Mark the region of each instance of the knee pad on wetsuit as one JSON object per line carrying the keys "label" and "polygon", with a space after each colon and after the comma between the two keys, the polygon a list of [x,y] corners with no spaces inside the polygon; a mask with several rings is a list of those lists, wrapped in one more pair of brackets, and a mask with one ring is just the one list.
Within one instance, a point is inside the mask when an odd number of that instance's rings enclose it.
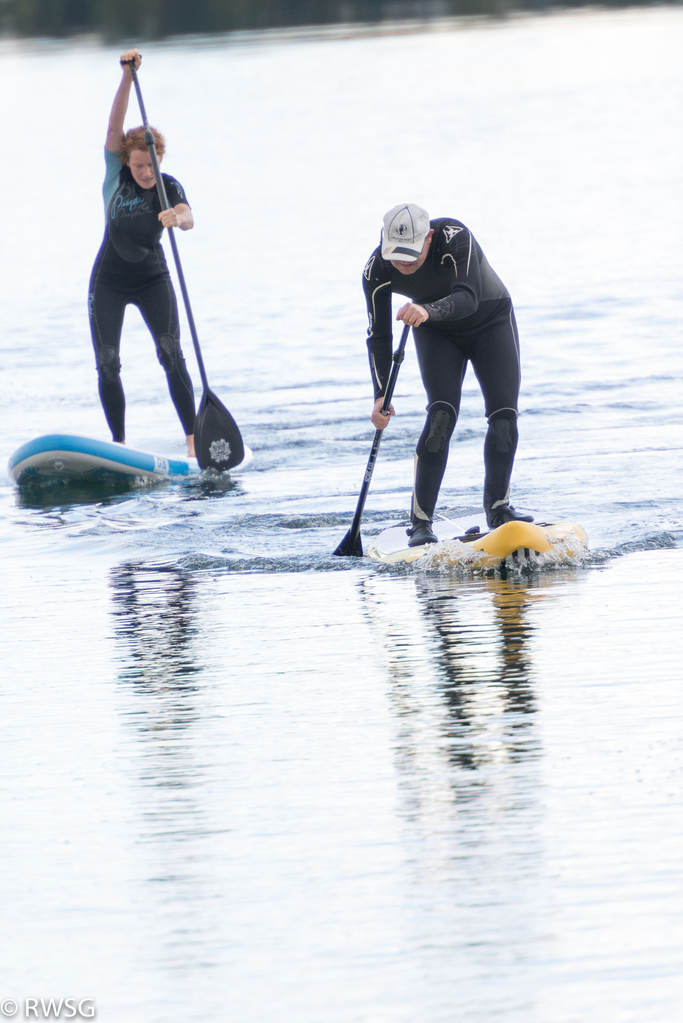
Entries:
{"label": "knee pad on wetsuit", "polygon": [[429,464],[439,464],[446,461],[450,438],[456,425],[457,415],[455,408],[447,402],[437,401],[428,407],[427,419],[417,445],[416,452],[419,460]]}
{"label": "knee pad on wetsuit", "polygon": [[517,413],[511,409],[503,409],[492,414],[488,421],[489,425],[487,436],[487,442],[493,445],[496,451],[502,454],[515,450],[518,441],[517,420]]}
{"label": "knee pad on wetsuit", "polygon": [[168,334],[164,334],[156,339],[157,354],[159,362],[167,373],[174,371],[182,358],[182,355],[178,338]]}
{"label": "knee pad on wetsuit", "polygon": [[100,377],[105,383],[112,383],[116,381],[120,375],[121,365],[118,352],[113,346],[102,346],[97,350],[96,357],[97,370]]}
{"label": "knee pad on wetsuit", "polygon": [[415,479],[411,517],[414,524],[422,519],[432,521],[443,476],[447,465],[449,444],[457,419],[457,413],[454,407],[447,402],[437,401],[428,407],[428,413],[424,428],[417,444]]}

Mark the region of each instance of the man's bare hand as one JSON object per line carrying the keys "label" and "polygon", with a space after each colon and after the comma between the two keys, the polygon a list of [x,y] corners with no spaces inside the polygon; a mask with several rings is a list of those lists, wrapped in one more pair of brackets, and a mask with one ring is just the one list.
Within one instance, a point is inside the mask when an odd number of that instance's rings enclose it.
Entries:
{"label": "man's bare hand", "polygon": [[396,316],[396,319],[403,322],[412,327],[419,326],[429,318],[429,314],[425,308],[421,305],[410,302],[400,308]]}
{"label": "man's bare hand", "polygon": [[395,415],[395,411],[393,405],[390,405],[389,415],[382,415],[382,410],[385,398],[381,397],[375,401],[371,418],[371,420],[376,429],[383,430],[388,424],[390,420],[390,417]]}

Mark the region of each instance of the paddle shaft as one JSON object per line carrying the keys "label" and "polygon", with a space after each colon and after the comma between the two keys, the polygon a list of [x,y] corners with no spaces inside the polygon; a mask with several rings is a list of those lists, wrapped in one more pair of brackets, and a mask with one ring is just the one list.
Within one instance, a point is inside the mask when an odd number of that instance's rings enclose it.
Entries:
{"label": "paddle shaft", "polygon": [[[353,521],[349,531],[345,538],[333,554],[342,555],[351,553],[355,556],[362,556],[362,547],[360,543],[360,524],[376,461],[384,429],[376,429]],[[403,329],[399,343],[396,350],[392,356],[392,364],[387,384],[383,398],[382,415],[389,415],[391,402],[396,384],[401,363],[404,359],[406,345],[410,327],[406,324]]]}
{"label": "paddle shaft", "polygon": [[[134,61],[124,61],[130,68],[131,73],[136,92],[145,131],[145,140],[151,159],[159,198],[162,210],[168,210],[170,206],[161,174],[153,135],[150,129],[137,75]],[[173,228],[167,228],[175,263],[199,370],[204,391],[209,391],[208,381],[200,348],[195,324]]]}

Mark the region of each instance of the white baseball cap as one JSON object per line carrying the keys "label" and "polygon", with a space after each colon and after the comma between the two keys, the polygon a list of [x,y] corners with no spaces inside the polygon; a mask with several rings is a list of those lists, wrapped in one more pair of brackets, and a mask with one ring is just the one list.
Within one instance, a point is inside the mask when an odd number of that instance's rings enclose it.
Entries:
{"label": "white baseball cap", "polygon": [[405,262],[412,262],[418,259],[421,254],[425,239],[430,230],[430,222],[428,212],[414,204],[402,204],[393,208],[385,214],[381,240],[381,254],[384,259]]}

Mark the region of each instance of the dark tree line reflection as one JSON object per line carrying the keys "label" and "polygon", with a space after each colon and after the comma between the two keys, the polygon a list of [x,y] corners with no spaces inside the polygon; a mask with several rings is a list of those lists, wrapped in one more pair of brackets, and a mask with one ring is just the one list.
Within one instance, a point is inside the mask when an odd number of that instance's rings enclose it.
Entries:
{"label": "dark tree line reflection", "polygon": [[[566,0],[560,5],[549,0],[191,0],[145,0],[144,4],[136,0],[0,0],[0,29],[5,35],[61,37],[84,33],[96,33],[107,41],[159,39],[177,35],[222,33],[237,31],[361,22],[370,23],[408,19],[432,19],[456,16],[503,16],[512,11],[527,11],[587,6],[579,0]],[[626,0],[603,0],[602,6],[623,7],[632,5]]]}

